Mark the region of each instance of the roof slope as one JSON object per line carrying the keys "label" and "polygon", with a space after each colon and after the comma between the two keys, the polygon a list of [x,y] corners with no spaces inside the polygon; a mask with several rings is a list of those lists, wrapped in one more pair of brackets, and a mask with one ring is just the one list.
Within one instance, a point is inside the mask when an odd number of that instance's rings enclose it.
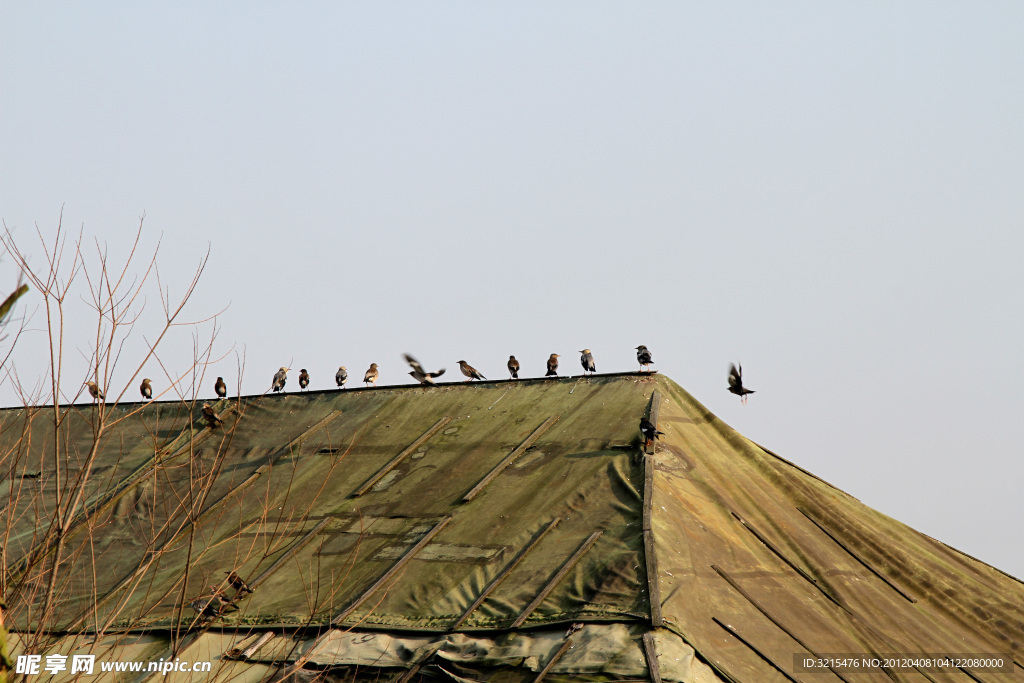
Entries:
{"label": "roof slope", "polygon": [[[660,593],[667,625],[738,680],[760,680],[766,663],[793,674],[793,652],[842,653],[1013,652],[1017,671],[1004,680],[1020,680],[1024,658],[1024,583],[875,511],[854,498],[739,435],[672,382],[658,382],[665,394],[659,424],[669,434],[655,456],[654,524]],[[929,680],[923,672],[899,673],[908,680]],[[998,674],[986,673],[983,680],[1001,680]],[[815,680],[828,680],[827,674],[815,674]]]}
{"label": "roof slope", "polygon": [[[631,375],[318,392],[220,402],[225,429],[202,429],[198,407],[177,403],[111,407],[112,416],[128,416],[107,432],[90,467],[93,408],[69,411],[61,432],[67,448],[60,479],[89,470],[83,513],[63,552],[73,566],[57,589],[58,610],[44,625],[54,633],[148,631],[144,652],[163,657],[176,629],[194,634],[179,646],[220,656],[234,644],[251,645],[269,628],[279,635],[247,654],[250,678],[270,675],[271,665],[387,668],[427,677],[459,671],[473,680],[580,680],[762,681],[802,679],[794,669],[794,653],[1013,652],[1018,668],[1024,660],[1024,584],[890,519],[735,433],[667,377]],[[45,453],[54,428],[44,415],[12,410],[0,415],[9,494],[0,498],[8,524],[8,625],[12,631],[31,632],[45,598],[45,560],[53,545],[40,537],[40,524],[54,507],[58,476]],[[210,624],[201,623],[187,603],[224,583],[228,571],[237,571],[255,590]],[[654,453],[643,454],[636,423],[651,414],[665,434]],[[878,680],[885,675],[824,672],[812,680]],[[900,680],[933,680],[936,674],[899,672]],[[1020,680],[1012,674],[985,674],[984,680]],[[63,653],[78,642],[49,644]],[[957,671],[942,680],[971,680]]]}

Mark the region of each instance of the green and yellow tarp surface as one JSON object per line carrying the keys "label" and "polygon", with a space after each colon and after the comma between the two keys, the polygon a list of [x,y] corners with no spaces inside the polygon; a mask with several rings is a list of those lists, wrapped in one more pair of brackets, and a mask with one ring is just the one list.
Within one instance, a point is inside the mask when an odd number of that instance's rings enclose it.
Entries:
{"label": "green and yellow tarp surface", "polygon": [[[210,672],[97,672],[83,679],[263,680],[648,681],[771,683],[775,681],[1024,681],[1024,583],[894,520],[734,432],[670,379],[649,373],[592,377],[391,387],[226,399],[211,404],[225,424],[207,428],[199,401],[63,406],[56,429],[54,408],[0,410],[0,495],[8,651],[17,655],[94,655],[96,662],[211,661]],[[932,653],[1001,653],[1010,662],[1003,672],[972,668],[885,667],[853,671],[835,666],[803,671],[799,660],[843,653],[860,656]],[[644,445],[637,427],[641,416],[649,416],[665,434],[652,448]],[[56,510],[69,511],[65,533],[56,533]],[[73,678],[69,668],[51,673],[55,679]],[[234,572],[249,590],[228,581]]]}

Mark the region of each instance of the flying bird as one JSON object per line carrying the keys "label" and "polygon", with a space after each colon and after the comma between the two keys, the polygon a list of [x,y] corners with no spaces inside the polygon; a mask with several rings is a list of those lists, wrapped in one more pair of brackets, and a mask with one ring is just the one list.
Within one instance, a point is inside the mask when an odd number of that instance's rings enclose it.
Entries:
{"label": "flying bird", "polygon": [[728,380],[729,385],[727,390],[741,398],[741,403],[746,404],[748,395],[756,391],[745,388],[742,381],[742,366],[738,365],[730,364],[730,368]]}
{"label": "flying bird", "polygon": [[151,379],[146,378],[141,381],[140,390],[143,400],[152,400],[152,394]]}
{"label": "flying bird", "polygon": [[596,365],[592,354],[588,348],[581,351],[581,364],[584,370],[584,375],[588,372],[592,373],[596,371]]}
{"label": "flying bird", "polygon": [[518,373],[520,368],[520,364],[514,355],[510,355],[507,365],[510,375],[511,379],[518,379]]}
{"label": "flying bird", "polygon": [[372,363],[364,376],[364,380],[363,380],[365,384],[373,384],[373,386],[376,386],[376,382],[379,376],[378,364]]}
{"label": "flying bird", "polygon": [[429,372],[425,370],[417,360],[408,354],[404,354],[404,358],[408,364],[413,368],[409,373],[412,377],[422,384],[427,384],[431,385],[435,384],[434,379],[443,375],[447,371],[443,368],[436,372]]}
{"label": "flying bird", "polygon": [[291,369],[286,367],[282,366],[273,378],[272,389],[275,392],[283,391],[287,378],[287,372]]}
{"label": "flying bird", "polygon": [[228,573],[227,580],[230,586],[236,590],[236,598],[253,592],[253,589],[235,572],[233,571]]}
{"label": "flying bird", "polygon": [[463,360],[458,361],[461,372],[467,377],[470,382],[475,379],[482,380],[486,379],[483,375],[465,361]]}
{"label": "flying bird", "polygon": [[227,393],[227,389],[226,384],[223,379],[223,377],[218,377],[215,385],[215,389],[216,395],[220,398],[226,397]]}
{"label": "flying bird", "polygon": [[105,399],[105,394],[95,381],[89,380],[85,384],[88,388],[88,390],[93,399]]}
{"label": "flying bird", "polygon": [[347,370],[345,366],[340,366],[335,376],[336,383],[339,388],[343,388],[348,379],[348,375]]}
{"label": "flying bird", "polygon": [[645,442],[645,447],[649,445],[652,441],[657,440],[659,435],[663,435],[665,433],[657,430],[656,426],[645,417],[641,417],[639,425],[642,436],[643,435]]}
{"label": "flying bird", "polygon": [[653,363],[652,354],[645,345],[641,345],[636,347],[638,363],[642,366],[642,370],[647,370],[649,365]]}
{"label": "flying bird", "polygon": [[547,371],[545,376],[557,376],[558,360],[560,356],[559,354],[552,353],[547,361]]}
{"label": "flying bird", "polygon": [[308,387],[310,379],[306,369],[301,369],[300,371],[299,380],[300,390],[304,390]]}
{"label": "flying bird", "polygon": [[208,402],[204,402],[202,406],[202,414],[208,425],[211,429],[220,427],[223,423],[223,421],[219,414],[216,412]]}

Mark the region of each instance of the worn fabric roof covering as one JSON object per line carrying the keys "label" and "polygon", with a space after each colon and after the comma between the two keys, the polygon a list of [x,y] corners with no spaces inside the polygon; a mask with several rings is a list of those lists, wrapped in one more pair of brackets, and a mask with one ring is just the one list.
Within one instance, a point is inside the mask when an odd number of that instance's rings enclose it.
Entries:
{"label": "worn fabric roof covering", "polygon": [[[132,415],[103,436],[86,491],[87,507],[64,552],[74,567],[58,590],[58,618],[45,624],[66,650],[79,633],[145,632],[165,655],[172,633],[190,633],[182,647],[210,647],[213,632],[223,634],[221,651],[271,628],[278,636],[248,660],[293,666],[395,668],[427,677],[460,670],[467,680],[531,680],[550,663],[545,679],[725,681],[892,680],[884,673],[796,672],[794,653],[1007,653],[1015,659],[1012,673],[898,671],[898,680],[1024,680],[1024,583],[887,517],[734,432],[671,380],[657,375],[625,375],[288,394],[219,402],[225,429],[204,430],[198,406],[167,402],[107,408]],[[43,600],[44,562],[26,567],[25,558],[46,556],[39,529],[54,505],[57,478],[46,449],[53,439],[52,413],[9,410],[0,414],[5,485],[0,483],[0,512],[10,529],[6,548],[8,629],[31,632]],[[186,604],[223,584],[227,571],[236,571],[256,589],[208,626]],[[91,444],[91,406],[70,410],[61,430],[69,447],[63,477],[81,473]],[[645,456],[636,425],[650,414],[665,434],[654,453]],[[365,654],[339,647],[347,631],[364,634]],[[516,667],[496,655],[499,640],[519,662]],[[387,633],[390,650],[373,633]],[[586,627],[566,636],[574,622]]]}

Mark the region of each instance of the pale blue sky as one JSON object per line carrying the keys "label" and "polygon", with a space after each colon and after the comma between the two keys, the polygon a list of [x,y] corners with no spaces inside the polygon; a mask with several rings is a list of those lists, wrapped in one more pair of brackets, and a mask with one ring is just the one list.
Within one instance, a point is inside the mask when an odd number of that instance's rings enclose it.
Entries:
{"label": "pale blue sky", "polygon": [[[381,365],[383,383],[405,382],[404,350],[453,372],[460,357],[498,378],[511,352],[536,376],[549,352],[563,353],[566,369],[578,370],[577,349],[592,348],[600,371],[634,370],[634,346],[647,343],[664,371],[738,430],[893,517],[1018,576],[1024,576],[1021,481],[1024,477],[1022,318],[1024,291],[1024,5],[1016,2],[738,3],[4,3],[0,7],[0,218],[30,250],[34,223],[51,235],[63,205],[65,224],[106,241],[116,255],[144,212],[148,248],[163,234],[160,262],[164,281],[180,282],[209,244],[212,260],[190,312],[200,318],[226,307],[218,349],[246,351],[245,392],[261,393],[280,364],[309,368],[315,387],[326,387],[340,363],[358,380],[371,361]],[[727,363],[741,359],[754,394],[745,408],[725,390]],[[86,316],[72,314],[68,371],[82,377]],[[43,373],[38,332],[14,359],[24,381]],[[166,365],[183,369],[192,357],[187,335],[163,351]],[[233,353],[211,371],[237,380]],[[144,352],[137,334],[126,348],[125,366]],[[145,370],[158,386],[164,373],[154,364]],[[3,403],[15,402],[9,382],[0,387]]]}

